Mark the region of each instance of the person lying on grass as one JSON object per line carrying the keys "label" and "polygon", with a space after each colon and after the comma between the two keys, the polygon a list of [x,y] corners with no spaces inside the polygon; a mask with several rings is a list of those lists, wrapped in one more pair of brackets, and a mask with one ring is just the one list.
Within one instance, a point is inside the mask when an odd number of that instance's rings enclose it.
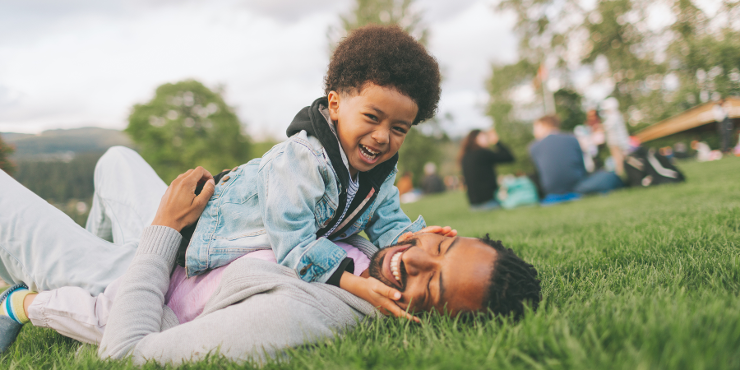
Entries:
{"label": "person lying on grass", "polygon": [[[156,175],[136,153],[127,148],[113,148],[101,158],[96,169],[96,197],[108,208],[91,210],[93,220],[99,212],[109,215],[111,222],[87,231],[76,225],[71,219],[0,171],[0,208],[15,211],[0,213],[0,276],[17,284],[0,296],[0,351],[12,343],[21,327],[16,320],[54,329],[63,334],[90,343],[100,343],[100,357],[124,358],[131,355],[136,363],[152,360],[163,364],[197,360],[216,352],[236,361],[257,360],[280,353],[284,349],[318,341],[352,329],[361,319],[378,317],[379,311],[372,304],[330,284],[302,282],[295,271],[263,256],[245,256],[200,278],[174,280],[183,269],[174,263],[182,236],[178,231],[198,218],[213,190],[206,186],[198,197],[194,193],[197,183],[210,181],[210,174],[201,168],[187,172],[171,184],[151,218],[146,200],[159,193]],[[482,312],[520,317],[528,304],[535,310],[540,300],[540,286],[536,270],[498,242],[423,232],[403,235],[399,244],[381,250],[357,235],[346,241],[371,260],[362,275],[371,276],[389,285],[387,295],[401,294],[397,304],[413,313],[436,310],[454,315],[470,315]],[[95,297],[89,295],[95,279],[111,270],[127,272]],[[196,295],[208,296],[196,318],[180,321],[177,312],[185,304],[199,305]],[[114,244],[93,236],[106,228],[113,233]],[[190,283],[192,295],[171,295],[169,290],[177,290]],[[135,253],[130,263],[125,263],[128,251]],[[53,284],[61,282],[71,285],[54,289]],[[36,295],[23,286],[42,291]],[[138,230],[140,238],[130,239]]]}

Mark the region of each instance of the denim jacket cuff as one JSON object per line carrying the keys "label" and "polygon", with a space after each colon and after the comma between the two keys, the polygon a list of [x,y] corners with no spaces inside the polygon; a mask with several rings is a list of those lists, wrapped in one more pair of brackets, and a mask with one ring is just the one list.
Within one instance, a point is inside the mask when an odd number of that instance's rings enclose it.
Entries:
{"label": "denim jacket cuff", "polygon": [[408,232],[412,232],[413,233],[417,232],[426,227],[426,224],[424,219],[420,214],[417,219],[412,223],[403,229],[394,237],[389,245],[392,245],[397,243],[400,236]]}
{"label": "denim jacket cuff", "polygon": [[306,252],[301,258],[295,269],[302,281],[326,283],[332,275],[338,268],[343,260],[346,258],[347,254],[343,249],[327,239],[322,237],[313,242]]}

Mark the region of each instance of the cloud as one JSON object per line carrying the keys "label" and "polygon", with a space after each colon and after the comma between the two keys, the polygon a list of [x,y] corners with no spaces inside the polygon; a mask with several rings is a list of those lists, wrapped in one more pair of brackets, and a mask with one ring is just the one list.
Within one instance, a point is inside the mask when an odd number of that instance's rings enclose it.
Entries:
{"label": "cloud", "polygon": [[[184,1],[147,1],[141,0],[100,2],[91,0],[48,2],[30,1],[0,3],[0,131],[38,132],[45,129],[90,126],[125,128],[131,105],[148,101],[159,84],[191,78],[197,79],[212,87],[226,86],[226,102],[234,106],[252,135],[281,137],[296,112],[322,94],[323,77],[328,63],[326,32],[328,26],[337,22],[339,9],[349,9],[352,1],[251,1],[217,0],[206,2]],[[483,85],[492,60],[509,60],[515,48],[508,17],[493,12],[489,2],[484,0],[463,0],[456,8],[440,0],[417,2],[426,9],[431,32],[430,49],[444,69],[443,99],[440,103],[441,113],[451,112],[458,120],[452,131],[487,122],[482,110],[487,97]]]}
{"label": "cloud", "polygon": [[453,114],[455,125],[444,128],[453,135],[463,135],[472,128],[490,127],[491,121],[484,113],[488,95],[485,89],[485,81],[490,75],[490,63],[512,63],[516,57],[516,39],[512,31],[514,19],[511,14],[494,12],[492,2],[479,0],[474,2],[464,9],[458,11],[456,15],[444,21],[433,24],[431,28],[431,42],[430,49],[438,59],[443,71],[443,94],[440,103],[440,112]]}

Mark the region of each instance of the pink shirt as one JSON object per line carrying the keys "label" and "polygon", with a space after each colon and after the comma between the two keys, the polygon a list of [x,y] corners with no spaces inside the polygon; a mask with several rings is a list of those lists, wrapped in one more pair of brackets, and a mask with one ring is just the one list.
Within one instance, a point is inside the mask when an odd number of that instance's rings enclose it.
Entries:
{"label": "pink shirt", "polygon": [[[218,286],[226,265],[187,279],[184,267],[177,266],[173,272],[168,290],[165,296],[165,304],[172,309],[181,324],[191,321],[202,313],[206,303]],[[347,257],[353,259],[355,267],[353,274],[358,276],[369,267],[370,260],[362,251],[346,243],[336,241],[336,244],[347,252]],[[270,262],[277,263],[273,251],[268,249],[249,253],[239,258],[254,258]]]}

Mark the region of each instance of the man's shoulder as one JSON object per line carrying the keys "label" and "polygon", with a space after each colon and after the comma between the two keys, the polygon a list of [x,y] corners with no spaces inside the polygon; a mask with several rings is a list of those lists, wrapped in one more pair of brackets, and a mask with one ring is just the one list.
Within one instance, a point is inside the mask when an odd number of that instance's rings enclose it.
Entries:
{"label": "man's shoulder", "polygon": [[541,142],[562,144],[565,143],[571,144],[576,143],[574,144],[578,145],[578,140],[574,135],[569,133],[557,132],[558,133],[553,133],[544,138]]}

